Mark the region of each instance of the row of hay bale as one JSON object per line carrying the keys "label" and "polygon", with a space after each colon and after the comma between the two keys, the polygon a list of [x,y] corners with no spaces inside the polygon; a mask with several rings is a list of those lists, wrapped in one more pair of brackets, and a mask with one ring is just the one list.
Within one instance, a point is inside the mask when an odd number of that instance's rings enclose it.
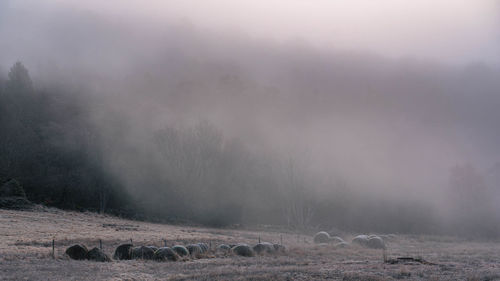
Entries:
{"label": "row of hay bale", "polygon": [[313,239],[314,243],[321,244],[329,243],[334,244],[335,247],[341,247],[339,248],[349,247],[352,243],[363,247],[375,249],[385,249],[386,247],[384,240],[381,236],[373,235],[358,235],[352,239],[351,244],[345,241],[341,237],[335,236],[331,237],[328,232],[322,231],[315,234]]}
{"label": "row of hay bale", "polygon": [[177,261],[188,256],[197,257],[209,251],[209,246],[205,243],[196,243],[198,244],[180,245],[175,245],[171,247],[140,246],[135,247],[131,244],[123,244],[117,247],[113,256],[114,260],[123,260],[140,259],[164,261]]}
{"label": "row of hay bale", "polygon": [[[140,246],[134,246],[131,244],[121,244],[115,250],[113,257],[114,260],[127,260],[138,259],[164,261],[176,261],[190,257],[199,258],[210,251],[209,246],[205,243],[197,243],[186,245],[177,245],[170,247]],[[232,253],[236,255],[248,257],[255,256],[255,254],[276,253],[285,251],[285,246],[278,244],[274,244],[266,242],[261,242],[252,247],[247,244],[222,244],[217,246],[216,251],[224,253]],[[99,248],[94,248],[88,251],[85,245],[77,244],[68,247],[65,253],[72,259],[79,260],[89,260],[103,262],[108,262],[112,260]]]}
{"label": "row of hay bale", "polygon": [[230,251],[235,254],[240,256],[249,257],[255,256],[257,254],[261,255],[264,254],[282,253],[286,250],[285,246],[279,244],[275,244],[267,242],[262,242],[252,246],[247,244],[227,245],[223,244],[218,246],[218,250],[229,252]]}
{"label": "row of hay bale", "polygon": [[89,251],[85,245],[77,244],[71,246],[67,249],[65,253],[71,258],[77,260],[89,260],[101,262],[110,262],[111,260],[102,250],[96,247],[92,249]]}

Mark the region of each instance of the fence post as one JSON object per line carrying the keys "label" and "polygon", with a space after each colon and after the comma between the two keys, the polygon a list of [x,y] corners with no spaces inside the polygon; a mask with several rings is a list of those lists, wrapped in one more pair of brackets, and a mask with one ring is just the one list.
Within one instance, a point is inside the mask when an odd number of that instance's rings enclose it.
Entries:
{"label": "fence post", "polygon": [[102,241],[103,240],[99,239],[99,246],[102,251]]}
{"label": "fence post", "polygon": [[259,245],[261,243],[261,239],[260,236],[258,237]]}
{"label": "fence post", "polygon": [[55,239],[53,239],[52,242],[52,256],[54,260],[55,258]]}

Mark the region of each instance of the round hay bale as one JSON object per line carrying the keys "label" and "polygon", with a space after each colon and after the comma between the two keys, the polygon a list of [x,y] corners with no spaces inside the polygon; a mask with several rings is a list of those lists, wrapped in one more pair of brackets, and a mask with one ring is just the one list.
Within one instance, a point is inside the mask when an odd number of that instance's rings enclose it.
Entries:
{"label": "round hay bale", "polygon": [[153,252],[156,252],[159,248],[155,246],[145,246],[153,250]]}
{"label": "round hay bale", "polygon": [[350,244],[346,242],[341,242],[334,244],[334,247],[337,248],[346,248],[350,247]]}
{"label": "round hay bale", "polygon": [[111,259],[100,249],[96,247],[92,248],[87,254],[87,259],[90,260],[100,262],[111,262]]}
{"label": "round hay bale", "polygon": [[359,235],[354,238],[353,237],[352,243],[355,244],[363,246],[367,246],[366,245],[368,241],[368,236],[366,235]]}
{"label": "round hay bale", "polygon": [[330,243],[338,244],[339,243],[345,243],[345,242],[341,237],[335,236],[330,238]]}
{"label": "round hay bale", "polygon": [[385,249],[385,244],[382,238],[381,238],[377,236],[373,236],[375,237],[371,237],[367,240],[366,247],[376,249]]}
{"label": "round hay bale", "polygon": [[255,255],[254,251],[252,249],[249,245],[245,244],[239,244],[232,248],[232,251],[236,254],[240,256],[249,257],[251,257]]}
{"label": "round hay bale", "polygon": [[201,248],[198,244],[189,244],[191,245],[187,245],[186,247],[191,255],[193,256],[197,256],[201,254],[202,253],[202,249]]}
{"label": "round hay bale", "polygon": [[225,244],[221,244],[219,245],[218,245],[216,249],[218,250],[216,251],[227,252],[231,250],[231,247],[229,245]]}
{"label": "round hay bale", "polygon": [[327,232],[323,231],[319,232],[314,235],[314,243],[328,243],[330,240],[330,236]]}
{"label": "round hay bale", "polygon": [[257,254],[270,253],[274,252],[274,248],[273,244],[266,242],[256,244],[253,248],[253,251],[257,253]]}
{"label": "round hay bale", "polygon": [[131,248],[134,246],[131,244],[121,244],[123,245],[119,245],[115,250],[113,257],[116,260],[130,260],[131,258]]}
{"label": "round hay bale", "polygon": [[182,245],[176,245],[172,247],[172,250],[176,252],[179,256],[183,257],[189,255],[190,253],[188,249]]}
{"label": "round hay bale", "polygon": [[196,244],[199,245],[202,250],[202,253],[205,253],[209,251],[209,246],[205,243],[200,243]]}
{"label": "round hay bale", "polygon": [[166,260],[171,261],[176,261],[180,259],[179,255],[172,249],[168,247],[160,247],[154,254],[154,258],[155,260],[164,261]]}
{"label": "round hay bale", "polygon": [[65,253],[72,259],[77,260],[83,260],[87,258],[88,251],[86,247],[84,245],[76,244],[75,244],[66,249]]}
{"label": "round hay bale", "polygon": [[277,252],[284,252],[286,251],[286,247],[284,245],[278,244],[273,244],[274,250]]}
{"label": "round hay bale", "polygon": [[155,251],[152,251],[154,250],[150,248],[145,246],[142,246],[138,247],[133,247],[131,250],[131,258],[134,259],[141,259],[150,260],[154,258],[154,255]]}
{"label": "round hay bale", "polygon": [[379,235],[379,237],[383,239],[385,241],[392,241],[396,238],[398,237],[394,234],[386,234],[384,235]]}

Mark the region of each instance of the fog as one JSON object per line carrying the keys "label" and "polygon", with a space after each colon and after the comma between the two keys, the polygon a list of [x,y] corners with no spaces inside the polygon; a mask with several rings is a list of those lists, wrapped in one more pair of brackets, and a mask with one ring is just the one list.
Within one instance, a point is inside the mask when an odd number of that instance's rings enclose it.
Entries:
{"label": "fog", "polygon": [[[499,228],[488,228],[498,221],[499,181],[500,93],[500,3],[496,1],[420,1],[413,3],[393,0],[371,1],[282,0],[264,1],[95,1],[0,1],[0,75],[5,81],[11,65],[20,60],[27,67],[37,90],[44,93],[58,92],[76,101],[91,129],[91,144],[83,148],[100,159],[100,169],[118,183],[118,190],[127,194],[143,208],[155,215],[194,219],[196,214],[184,217],[179,210],[192,208],[216,216],[241,204],[241,218],[232,218],[230,222],[290,224],[290,204],[301,210],[300,226],[324,226],[375,231],[451,232],[500,234]],[[81,139],[79,129],[70,126],[62,131],[67,138]],[[486,228],[471,224],[479,217],[488,217]],[[164,207],[162,192],[168,193],[170,207]],[[450,227],[437,227],[447,221]]]}

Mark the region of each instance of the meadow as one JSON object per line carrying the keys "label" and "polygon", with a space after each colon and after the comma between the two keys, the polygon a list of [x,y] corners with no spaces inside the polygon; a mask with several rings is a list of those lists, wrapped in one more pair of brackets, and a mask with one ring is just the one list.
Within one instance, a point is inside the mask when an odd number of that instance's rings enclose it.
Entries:
{"label": "meadow", "polygon": [[[172,225],[126,220],[111,216],[88,213],[71,212],[47,208],[29,211],[0,210],[0,279],[5,280],[328,280],[500,280],[500,244],[493,241],[475,241],[446,236],[406,235],[398,234],[387,242],[386,258],[411,257],[424,260],[431,264],[425,264],[414,261],[392,264],[384,263],[383,249],[367,249],[353,245],[346,248],[337,248],[328,244],[314,244],[310,233],[298,233],[279,228],[262,226],[249,229],[241,227],[220,229],[181,225]],[[157,246],[203,242],[210,244],[213,250],[220,243],[234,244],[239,243],[256,244],[259,240],[285,244],[287,252],[246,257],[212,251],[200,258],[174,262],[160,262],[145,260],[114,261],[107,263],[71,260],[64,253],[65,249],[72,244],[81,243],[89,248],[98,246],[101,239],[103,250],[111,257],[117,245],[129,242],[131,238],[134,245],[153,245]],[[356,234],[342,233],[344,239],[349,242]],[[52,240],[55,241],[55,257],[52,256]]]}

